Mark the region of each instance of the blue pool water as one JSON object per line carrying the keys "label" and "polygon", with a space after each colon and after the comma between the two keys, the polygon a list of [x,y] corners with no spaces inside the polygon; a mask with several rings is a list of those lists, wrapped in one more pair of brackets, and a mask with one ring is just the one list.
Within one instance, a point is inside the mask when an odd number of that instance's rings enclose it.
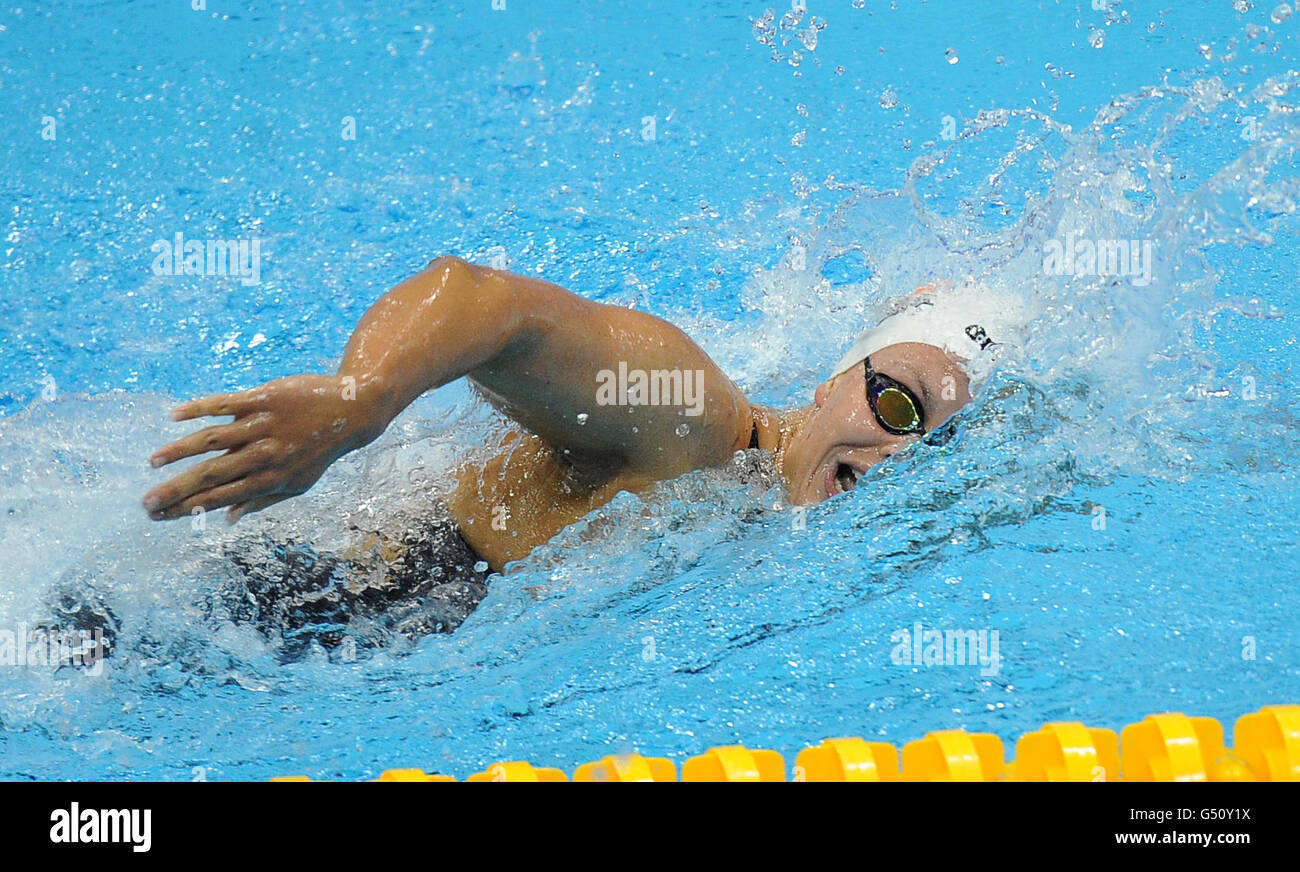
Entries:
{"label": "blue pool water", "polygon": [[[362,778],[399,764],[465,775],[504,758],[565,767],[630,749],[676,758],[735,741],[792,753],[829,735],[858,735],[899,743],[948,726],[1015,736],[1056,718],[1114,727],[1169,709],[1231,720],[1268,702],[1300,701],[1297,311],[1300,307],[1298,16],[1271,1],[1003,3],[808,0],[806,15],[758,2],[459,2],[255,2],[7,3],[0,10],[0,233],[0,548],[6,556],[0,630],[42,622],[58,590],[94,591],[121,623],[115,653],[98,673],[27,666],[0,667],[0,776],[7,778]],[[972,275],[1020,294],[1036,317],[984,396],[961,415],[957,439],[895,457],[853,493],[796,516],[774,489],[704,472],[614,502],[491,582],[492,594],[456,634],[285,663],[258,634],[204,608],[226,545],[255,532],[344,548],[355,526],[409,526],[460,456],[496,425],[462,383],[417,402],[376,445],[339,463],[310,494],[235,527],[150,524],[137,500],[161,475],[144,462],[155,446],[190,429],[164,420],[178,399],[334,366],[355,320],[379,294],[444,252],[544,277],[593,298],[637,306],[680,323],[757,401],[801,404],[879,301],[932,278]],[[179,233],[195,239],[259,239],[261,279],[155,274],[153,244]],[[1069,237],[1150,241],[1154,282],[1045,271],[1044,246]],[[897,664],[895,632],[922,627],[998,632],[998,669]]]}

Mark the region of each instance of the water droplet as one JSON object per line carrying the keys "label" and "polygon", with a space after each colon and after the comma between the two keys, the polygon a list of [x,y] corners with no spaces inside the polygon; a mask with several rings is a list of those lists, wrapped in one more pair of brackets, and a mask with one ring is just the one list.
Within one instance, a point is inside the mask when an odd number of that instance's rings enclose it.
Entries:
{"label": "water droplet", "polygon": [[1105,34],[1101,29],[1093,28],[1090,33],[1088,39],[1090,45],[1095,49],[1100,49],[1104,46],[1105,38]]}
{"label": "water droplet", "polygon": [[806,199],[810,196],[814,189],[805,175],[801,172],[795,172],[790,178],[793,193],[800,199]]}
{"label": "water droplet", "polygon": [[852,0],[851,6],[856,9],[860,9],[865,8],[866,0]]}
{"label": "water droplet", "polygon": [[690,430],[689,425],[685,423],[677,425],[675,432],[679,437],[683,437],[689,434]]}
{"label": "water droplet", "polygon": [[1200,44],[1196,47],[1198,52],[1205,60],[1212,60],[1213,56],[1213,50],[1208,44]]}
{"label": "water droplet", "polygon": [[578,413],[576,417],[577,423],[580,425],[585,425],[589,417],[588,413],[582,412],[584,413]]}
{"label": "water droplet", "polygon": [[799,115],[803,117],[808,117],[809,115],[808,109],[806,105],[802,103],[796,105],[796,110]]}
{"label": "water droplet", "polygon": [[804,145],[806,138],[806,131],[801,130],[792,137],[790,141],[791,146],[800,147]]}
{"label": "water droplet", "polygon": [[1292,7],[1286,3],[1281,3],[1271,12],[1271,20],[1276,24],[1280,24],[1290,18],[1293,11]]}
{"label": "water droplet", "polygon": [[945,54],[947,61],[950,65],[958,63],[959,59],[956,50],[950,47],[946,49]]}
{"label": "water droplet", "polygon": [[474,571],[480,573],[485,572],[489,569],[489,564],[485,561],[479,561],[474,564]]}
{"label": "water droplet", "polygon": [[1244,14],[1250,11],[1253,7],[1253,3],[1248,0],[1233,0],[1233,8],[1239,13]]}
{"label": "water droplet", "polygon": [[899,102],[897,94],[892,88],[886,87],[881,93],[879,97],[879,102],[882,107],[888,109],[896,107]]}

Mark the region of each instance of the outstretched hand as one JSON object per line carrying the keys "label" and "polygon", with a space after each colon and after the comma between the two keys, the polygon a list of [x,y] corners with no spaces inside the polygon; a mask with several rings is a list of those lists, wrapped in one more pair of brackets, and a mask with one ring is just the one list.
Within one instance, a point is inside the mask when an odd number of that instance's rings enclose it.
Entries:
{"label": "outstretched hand", "polygon": [[373,439],[383,427],[371,410],[356,399],[349,379],[339,376],[301,375],[278,379],[241,393],[213,395],[188,402],[173,410],[172,419],[179,421],[208,417],[233,416],[232,422],[208,427],[163,447],[150,458],[151,466],[162,467],[182,459],[222,451],[149,491],[141,501],[152,520],[169,520],[190,514],[197,506],[207,512],[228,506],[227,519],[232,524],[245,514],[259,510],[309,490],[334,460]]}

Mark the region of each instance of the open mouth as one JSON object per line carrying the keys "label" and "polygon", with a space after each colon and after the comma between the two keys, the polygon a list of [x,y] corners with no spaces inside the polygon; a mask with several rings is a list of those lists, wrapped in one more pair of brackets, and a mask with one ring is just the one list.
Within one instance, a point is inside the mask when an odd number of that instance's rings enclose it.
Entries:
{"label": "open mouth", "polygon": [[852,467],[844,463],[838,463],[835,474],[834,481],[839,493],[843,493],[853,490],[856,486],[858,479],[858,472]]}

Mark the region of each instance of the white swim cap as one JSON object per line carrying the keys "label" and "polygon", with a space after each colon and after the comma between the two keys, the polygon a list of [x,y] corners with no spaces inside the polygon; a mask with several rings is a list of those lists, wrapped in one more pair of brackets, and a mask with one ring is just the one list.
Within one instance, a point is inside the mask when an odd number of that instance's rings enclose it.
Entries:
{"label": "white swim cap", "polygon": [[1017,342],[1025,324],[1025,307],[1023,301],[1009,294],[995,292],[971,280],[958,285],[948,281],[929,286],[896,300],[878,324],[861,335],[835,367],[834,376],[853,367],[870,355],[890,345],[908,342],[922,343],[940,348],[957,359],[970,380],[972,394],[991,373],[994,363],[1005,346]]}

